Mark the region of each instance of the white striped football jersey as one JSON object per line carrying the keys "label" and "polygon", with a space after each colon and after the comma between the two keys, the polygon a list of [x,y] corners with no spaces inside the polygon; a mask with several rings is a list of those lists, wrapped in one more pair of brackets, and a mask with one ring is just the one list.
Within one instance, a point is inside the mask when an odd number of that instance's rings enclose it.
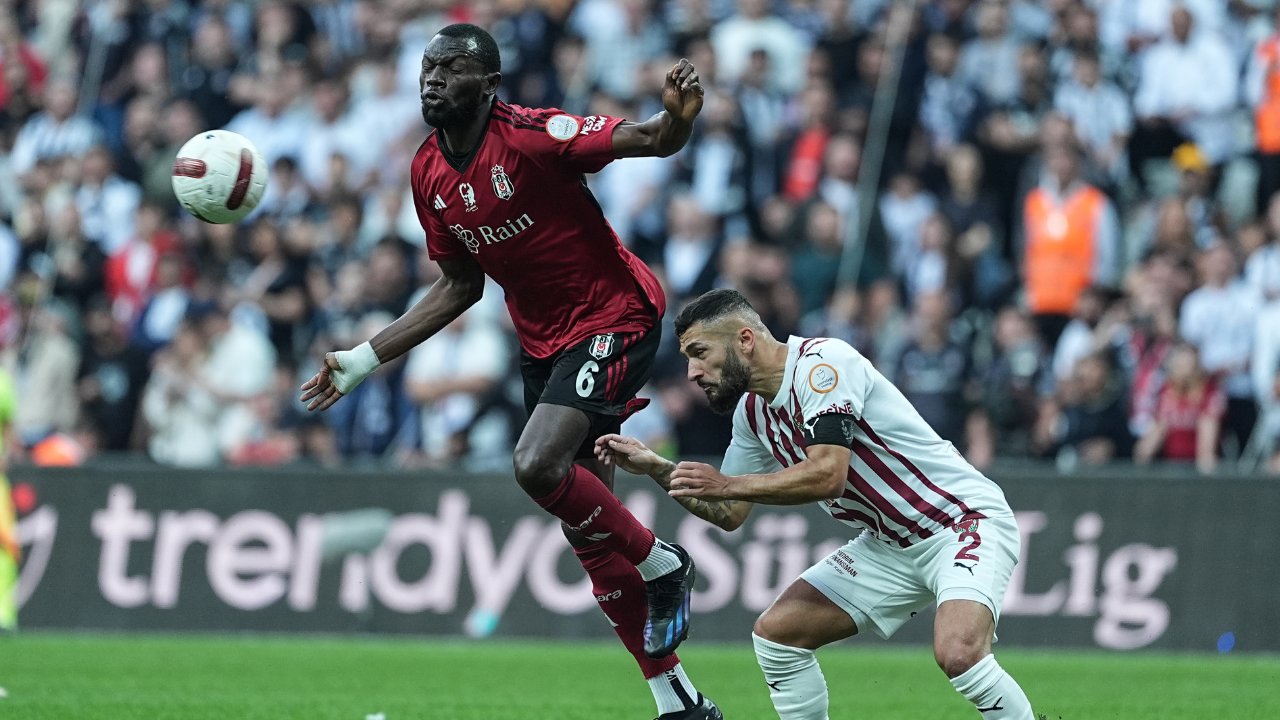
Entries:
{"label": "white striped football jersey", "polygon": [[847,414],[852,421],[846,429],[852,451],[844,492],[840,498],[820,503],[833,518],[865,530],[886,543],[906,547],[949,527],[964,517],[1012,517],[1002,490],[967,462],[953,446],[930,427],[898,389],[849,344],[836,339],[791,337],[782,386],[772,402],[748,392],[738,404],[733,419],[733,437],[721,470],[729,476],[776,472],[805,460],[806,433],[823,414]]}

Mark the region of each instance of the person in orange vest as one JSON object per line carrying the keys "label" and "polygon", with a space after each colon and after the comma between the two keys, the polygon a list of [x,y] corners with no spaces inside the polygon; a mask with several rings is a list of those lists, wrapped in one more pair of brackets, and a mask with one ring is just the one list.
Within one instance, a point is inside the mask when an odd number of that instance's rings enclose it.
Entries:
{"label": "person in orange vest", "polygon": [[1112,286],[1116,279],[1120,230],[1117,212],[1105,194],[1081,180],[1079,150],[1074,145],[1062,144],[1044,148],[1044,170],[1039,183],[1026,197],[1023,210],[1021,241],[1019,245],[1026,306],[1034,316],[1043,344],[1054,347],[1073,310],[1080,292],[1091,286]]}
{"label": "person in orange vest", "polygon": [[1270,199],[1280,188],[1280,3],[1275,8],[1274,24],[1276,31],[1257,42],[1250,59],[1244,83],[1245,96],[1254,111],[1256,141],[1259,154],[1259,173],[1256,198],[1258,215],[1265,214]]}

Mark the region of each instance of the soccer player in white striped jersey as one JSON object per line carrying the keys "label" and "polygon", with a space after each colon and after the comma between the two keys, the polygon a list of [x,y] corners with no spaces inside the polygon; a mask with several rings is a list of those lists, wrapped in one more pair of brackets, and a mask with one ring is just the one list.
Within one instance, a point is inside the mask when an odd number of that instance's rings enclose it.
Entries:
{"label": "soccer player in white striped jersey", "polygon": [[935,602],[934,657],[955,688],[976,706],[986,720],[1034,720],[1031,705],[1024,692],[990,654],[1002,598],[1019,555],[1019,533],[1002,490],[965,461],[952,445],[938,436],[893,385],[850,345],[834,339],[792,337],[786,344],[774,339],[744,297],[734,290],[714,290],[689,304],[676,319],[676,334],[689,364],[688,377],[703,388],[714,411],[733,412],[733,436],[720,471],[708,464],[666,461],[633,438],[610,434],[597,440],[597,456],[627,471],[651,476],[689,511],[729,531],[742,525],[754,504],[789,505],[817,502],[834,518],[863,531],[856,538],[801,574],[756,621],[752,640],[780,720],[827,720],[827,685],[813,653],[817,647],[868,631],[887,638],[918,611]]}

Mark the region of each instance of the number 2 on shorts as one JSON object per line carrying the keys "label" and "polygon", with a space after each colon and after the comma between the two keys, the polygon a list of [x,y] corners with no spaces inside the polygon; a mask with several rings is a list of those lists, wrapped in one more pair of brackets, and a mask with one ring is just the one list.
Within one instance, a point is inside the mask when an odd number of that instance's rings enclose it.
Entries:
{"label": "number 2 on shorts", "polygon": [[968,545],[961,549],[959,553],[955,556],[955,560],[970,560],[975,562],[981,560],[978,556],[970,554],[970,550],[976,550],[981,544],[981,539],[977,532],[971,531],[967,531],[960,534],[958,540],[961,542],[970,541]]}

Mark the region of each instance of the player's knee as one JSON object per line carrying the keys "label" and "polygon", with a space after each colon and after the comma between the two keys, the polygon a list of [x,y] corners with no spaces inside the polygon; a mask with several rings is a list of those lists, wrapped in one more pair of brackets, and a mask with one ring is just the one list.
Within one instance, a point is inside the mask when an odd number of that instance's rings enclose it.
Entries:
{"label": "player's knee", "polygon": [[804,647],[802,634],[793,623],[788,622],[783,612],[777,612],[771,607],[756,620],[753,630],[754,634],[765,640],[783,645],[798,647]]}
{"label": "player's knee", "polygon": [[954,678],[962,675],[984,658],[987,651],[984,643],[979,640],[970,642],[960,638],[954,638],[934,644],[935,660],[940,668],[948,678]]}
{"label": "player's knee", "polygon": [[527,448],[517,447],[513,455],[513,465],[516,478],[521,487],[533,498],[543,497],[554,491],[559,485],[569,468],[555,457],[553,453],[549,453],[540,448]]}

